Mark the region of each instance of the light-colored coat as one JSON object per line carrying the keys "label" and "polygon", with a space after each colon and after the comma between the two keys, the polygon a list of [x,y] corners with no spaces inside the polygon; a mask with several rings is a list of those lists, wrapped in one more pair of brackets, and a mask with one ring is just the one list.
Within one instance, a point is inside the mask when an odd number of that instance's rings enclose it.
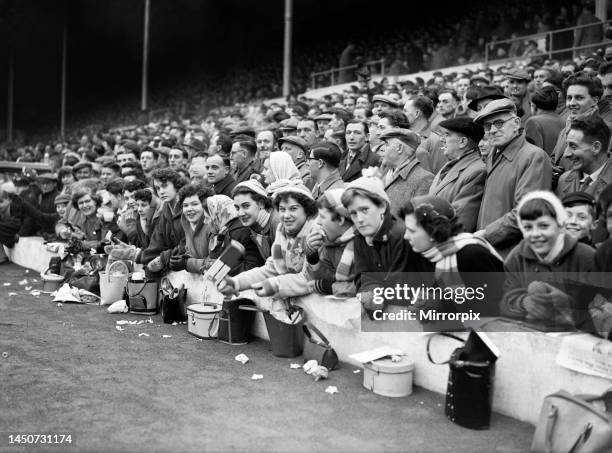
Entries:
{"label": "light-colored coat", "polygon": [[493,160],[497,149],[493,149],[487,158],[487,177],[481,206],[478,217],[477,230],[485,229],[485,238],[499,250],[507,249],[515,245],[521,240],[522,236],[518,228],[516,214],[513,210],[524,195],[535,190],[550,190],[552,183],[552,166],[549,157],[544,150],[528,143],[523,135],[519,135],[509,143],[494,162]]}
{"label": "light-colored coat", "polygon": [[476,223],[482,200],[487,173],[486,166],[480,157],[478,148],[467,151],[457,162],[448,162],[435,177],[429,191],[429,195],[437,196],[445,199],[452,205],[456,212],[459,222],[463,225],[465,232],[474,232],[476,228]]}
{"label": "light-colored coat", "polygon": [[400,208],[408,201],[416,196],[427,195],[434,177],[434,175],[421,167],[418,159],[414,157],[401,165],[391,181],[385,185],[385,191],[389,197],[391,202],[391,213],[396,216]]}

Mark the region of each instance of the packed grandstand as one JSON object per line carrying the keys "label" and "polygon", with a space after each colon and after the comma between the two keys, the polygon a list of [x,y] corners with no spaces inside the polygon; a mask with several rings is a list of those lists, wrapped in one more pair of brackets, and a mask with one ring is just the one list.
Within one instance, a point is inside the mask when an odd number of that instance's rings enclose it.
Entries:
{"label": "packed grandstand", "polygon": [[[81,118],[66,139],[25,138],[25,143],[4,144],[1,159],[24,167],[3,184],[0,241],[10,249],[24,236],[42,235],[47,241],[66,241],[73,255],[96,253],[141,264],[156,279],[173,270],[205,273],[235,239],[246,246],[246,252],[219,287],[227,295],[254,288],[259,296],[291,297],[314,293],[359,297],[367,313],[395,302],[376,303],[372,290],[410,272],[433,273],[436,285],[452,287],[456,279],[471,287],[484,283],[472,275],[489,272],[498,276],[486,298],[497,301],[489,313],[554,326],[577,328],[608,337],[612,329],[612,302],[596,277],[587,301],[581,282],[585,274],[611,271],[612,167],[608,153],[612,120],[612,47],[607,47],[605,23],[596,18],[593,5],[531,3],[499,13],[502,2],[483,2],[467,20],[449,18],[437,28],[397,32],[389,37],[343,43],[333,53],[314,48],[300,55],[293,74],[292,94],[286,99],[272,99],[280,95],[278,61],[234,72],[233,78],[182,83],[181,88],[155,94],[149,118],[112,110],[112,120]],[[312,73],[339,64],[340,91],[333,86],[316,98],[307,88],[328,83]],[[542,271],[572,274],[565,286],[533,277]],[[556,39],[545,39],[547,30],[587,24]],[[384,75],[362,63],[379,58],[387,62]],[[487,47],[484,43],[525,35],[530,37]],[[435,300],[429,308],[460,310]],[[363,276],[379,272],[387,273],[383,281]]]}

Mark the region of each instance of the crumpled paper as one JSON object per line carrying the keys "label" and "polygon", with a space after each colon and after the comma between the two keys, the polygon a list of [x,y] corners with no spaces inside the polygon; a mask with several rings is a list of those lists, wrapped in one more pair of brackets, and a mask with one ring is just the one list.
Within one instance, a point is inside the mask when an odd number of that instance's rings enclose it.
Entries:
{"label": "crumpled paper", "polygon": [[127,313],[129,310],[127,304],[125,300],[119,300],[110,305],[107,309],[108,313]]}
{"label": "crumpled paper", "polygon": [[326,393],[333,394],[338,393],[338,388],[335,386],[328,386],[325,390]]}
{"label": "crumpled paper", "polygon": [[151,336],[147,333],[143,333],[145,332],[141,333],[137,336],[142,337],[147,337]]}
{"label": "crumpled paper", "polygon": [[320,366],[316,360],[310,360],[303,365],[303,368],[306,374],[313,376],[315,382],[322,379],[326,379],[329,374],[329,370],[325,367],[321,365]]}
{"label": "crumpled paper", "polygon": [[261,380],[263,379],[263,375],[259,374],[253,374],[251,378],[253,380]]}
{"label": "crumpled paper", "polygon": [[116,320],[116,325],[124,325],[129,324],[129,321],[125,320],[118,320],[117,322]]}
{"label": "crumpled paper", "polygon": [[168,339],[173,337],[170,335],[162,335],[162,338]]}
{"label": "crumpled paper", "polygon": [[245,364],[249,361],[249,358],[244,354],[240,354],[235,357],[235,360],[240,362],[244,365]]}
{"label": "crumpled paper", "polygon": [[302,365],[296,363],[292,363],[291,365],[290,363],[290,368],[293,369],[298,369],[302,368]]}
{"label": "crumpled paper", "polygon": [[120,326],[115,326],[116,328],[116,330],[120,331],[124,331],[124,328]]}

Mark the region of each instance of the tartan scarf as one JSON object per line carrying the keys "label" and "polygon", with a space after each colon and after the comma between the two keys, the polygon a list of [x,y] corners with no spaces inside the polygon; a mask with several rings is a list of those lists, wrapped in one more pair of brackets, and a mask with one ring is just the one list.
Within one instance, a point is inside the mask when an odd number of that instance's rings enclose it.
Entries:
{"label": "tartan scarf", "polygon": [[271,255],[278,275],[290,273],[297,273],[301,272],[305,260],[304,243],[306,237],[307,237],[315,223],[314,218],[308,218],[297,235],[293,237],[289,237],[286,232],[284,226],[280,224],[277,231],[275,241],[272,246]]}
{"label": "tartan scarf", "polygon": [[437,245],[423,252],[422,255],[430,261],[435,264],[435,277],[436,281],[440,286],[453,288],[465,286],[459,271],[457,261],[457,253],[464,247],[468,245],[481,245],[501,261],[503,261],[495,249],[484,239],[469,233],[460,233]]}

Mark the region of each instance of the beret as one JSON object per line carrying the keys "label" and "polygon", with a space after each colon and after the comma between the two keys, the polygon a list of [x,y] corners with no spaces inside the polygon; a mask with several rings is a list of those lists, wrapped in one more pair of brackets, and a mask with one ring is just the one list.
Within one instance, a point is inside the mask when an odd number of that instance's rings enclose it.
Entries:
{"label": "beret", "polygon": [[484,137],[484,130],[482,126],[475,123],[470,117],[459,117],[443,121],[439,123],[439,126],[445,129],[462,134],[471,139],[477,143]]}
{"label": "beret", "polygon": [[481,123],[485,118],[501,113],[506,113],[508,112],[516,114],[517,111],[516,106],[512,100],[506,98],[502,99],[498,99],[491,102],[487,105],[478,113],[474,119],[474,123]]}
{"label": "beret", "polygon": [[586,204],[591,206],[595,206],[596,202],[593,196],[585,192],[579,191],[575,191],[577,192],[572,192],[564,195],[561,201],[564,206],[569,207],[573,206],[577,204]]}
{"label": "beret", "polygon": [[392,98],[388,96],[378,94],[373,96],[372,102],[382,102],[387,104],[395,108],[399,108],[399,104]]}
{"label": "beret", "polygon": [[528,72],[523,69],[518,68],[514,68],[509,70],[508,70],[505,75],[507,79],[523,80],[527,82],[531,81],[531,78]]}
{"label": "beret", "polygon": [[279,144],[281,144],[285,142],[295,145],[306,151],[308,150],[308,145],[305,140],[297,136],[289,136],[283,137],[278,140]]}
{"label": "beret", "polygon": [[409,145],[415,149],[419,146],[421,140],[419,135],[413,131],[408,129],[396,128],[392,128],[387,130],[380,134],[379,139],[382,141],[392,138],[396,138]]}

